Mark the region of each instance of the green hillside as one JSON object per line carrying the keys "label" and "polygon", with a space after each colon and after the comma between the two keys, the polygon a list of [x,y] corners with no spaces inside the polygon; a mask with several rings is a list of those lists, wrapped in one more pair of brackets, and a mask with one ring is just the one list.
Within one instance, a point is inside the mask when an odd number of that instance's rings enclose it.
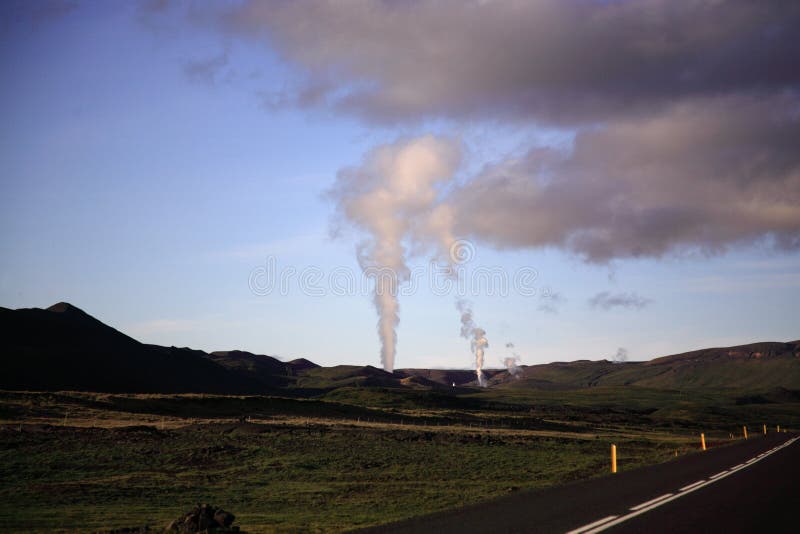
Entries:
{"label": "green hillside", "polygon": [[696,389],[700,388],[756,390],[774,388],[800,389],[800,342],[785,343],[771,342],[721,348],[704,349],[655,359],[647,362],[631,362],[615,363],[604,360],[594,361],[557,362],[549,364],[524,367],[518,379],[507,376],[498,381],[503,388],[571,389],[604,386],[621,386],[632,385],[654,388],[681,389]]}

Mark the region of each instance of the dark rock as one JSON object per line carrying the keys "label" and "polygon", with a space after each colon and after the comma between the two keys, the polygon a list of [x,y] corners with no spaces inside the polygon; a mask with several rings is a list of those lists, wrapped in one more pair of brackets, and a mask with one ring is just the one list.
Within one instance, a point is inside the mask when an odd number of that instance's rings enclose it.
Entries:
{"label": "dark rock", "polygon": [[227,532],[240,532],[238,526],[231,526],[236,517],[231,513],[208,504],[201,504],[187,512],[177,519],[169,523],[166,529],[167,532],[190,533],[210,533],[219,534]]}
{"label": "dark rock", "polygon": [[231,526],[235,519],[235,517],[233,514],[220,509],[215,512],[214,516],[214,520],[222,527],[226,528]]}
{"label": "dark rock", "polygon": [[213,521],[213,517],[209,517],[203,513],[198,518],[197,524],[199,530],[207,530],[213,526],[216,527],[216,522]]}

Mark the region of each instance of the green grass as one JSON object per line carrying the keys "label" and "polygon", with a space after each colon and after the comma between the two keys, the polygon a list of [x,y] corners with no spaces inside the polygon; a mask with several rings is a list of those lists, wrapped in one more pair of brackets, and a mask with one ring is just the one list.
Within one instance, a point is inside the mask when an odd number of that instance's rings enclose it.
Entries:
{"label": "green grass", "polygon": [[[112,429],[54,427],[36,430],[5,427],[0,434],[3,451],[0,456],[0,528],[29,530],[96,529],[146,524],[163,525],[194,503],[207,502],[227,508],[238,516],[237,524],[249,531],[292,530],[340,530],[394,520],[474,502],[518,489],[559,483],[600,475],[607,469],[607,441],[496,435],[492,432],[439,432],[411,429],[375,429],[227,424],[208,424],[163,431],[140,427]],[[622,440],[620,464],[627,467],[668,459],[673,448],[666,443]]]}
{"label": "green grass", "polygon": [[[502,388],[449,395],[437,391],[350,387],[336,390],[317,400],[199,395],[118,395],[68,392],[52,393],[0,392],[0,531],[88,531],[144,525],[160,527],[197,503],[208,502],[235,513],[240,526],[247,532],[343,531],[469,504],[522,489],[547,486],[607,474],[609,443],[617,443],[621,471],[670,459],[697,450],[697,434],[704,430],[711,444],[722,444],[745,423],[755,436],[763,422],[790,427],[800,425],[800,407],[791,395],[728,391],[682,391],[627,387],[605,387],[565,391],[525,390]],[[253,416],[255,423],[239,422],[241,416]]]}
{"label": "green grass", "polygon": [[510,382],[503,386],[514,389],[527,388],[573,389],[600,386],[634,386],[667,389],[720,389],[724,388],[757,389],[767,386],[774,387],[798,388],[800,384],[800,361],[796,355],[784,347],[782,354],[761,358],[728,358],[726,349],[709,349],[713,357],[709,356],[658,362],[628,362],[621,365],[606,361],[578,361],[534,366],[526,370],[524,379]]}

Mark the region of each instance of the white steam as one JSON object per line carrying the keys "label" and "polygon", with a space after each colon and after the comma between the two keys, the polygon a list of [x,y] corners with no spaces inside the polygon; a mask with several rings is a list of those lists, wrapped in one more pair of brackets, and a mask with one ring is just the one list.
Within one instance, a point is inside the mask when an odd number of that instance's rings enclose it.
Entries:
{"label": "white steam", "polygon": [[378,315],[377,327],[381,345],[380,355],[384,369],[391,372],[395,366],[399,313],[398,291],[400,285],[408,280],[410,272],[406,264],[407,244],[440,246],[441,242],[449,238],[451,219],[448,209],[437,205],[438,187],[440,183],[451,179],[458,167],[460,155],[458,146],[446,139],[426,136],[377,147],[369,152],[361,166],[340,171],[330,195],[335,201],[339,218],[367,234],[357,248],[358,261],[365,275],[374,281],[373,303]]}
{"label": "white steam", "polygon": [[628,357],[628,353],[627,349],[620,347],[612,358],[613,363],[624,363]]}
{"label": "white steam", "polygon": [[513,356],[503,358],[503,363],[510,375],[517,377],[517,375],[520,370],[519,365],[521,362],[521,358],[519,354],[514,351],[514,344],[510,342],[506,343],[506,348],[510,350]]}
{"label": "white steam", "polygon": [[488,348],[488,342],[485,330],[475,325],[473,318],[473,312],[469,303],[463,300],[458,300],[456,304],[458,310],[461,314],[461,336],[470,340],[471,350],[475,357],[477,379],[479,386],[484,387],[487,385],[483,375],[484,355],[485,349]]}

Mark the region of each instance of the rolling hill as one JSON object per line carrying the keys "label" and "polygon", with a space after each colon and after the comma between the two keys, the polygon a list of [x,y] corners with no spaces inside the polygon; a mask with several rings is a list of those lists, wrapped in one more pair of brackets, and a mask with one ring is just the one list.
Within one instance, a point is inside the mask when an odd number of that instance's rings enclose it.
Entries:
{"label": "rolling hill", "polygon": [[764,342],[732,347],[702,349],[685,353],[657,358],[646,362],[630,362],[616,363],[605,360],[597,361],[580,360],[573,362],[557,362],[543,365],[523,366],[515,379],[505,374],[497,376],[492,382],[502,387],[522,388],[531,387],[546,389],[572,389],[601,386],[622,386],[629,385],[665,389],[681,389],[704,388],[718,389],[729,388],[752,389],[775,388],[800,389],[800,341],[786,342]]}
{"label": "rolling hill", "polygon": [[[370,366],[341,365],[324,368],[302,357],[286,362],[274,357],[236,350],[207,353],[199,350],[144,344],[103,323],[76,307],[63,302],[46,309],[0,309],[0,331],[3,341],[0,390],[77,390],[115,392],[255,394],[278,394],[288,396],[319,396],[338,388],[392,388],[455,391],[476,386],[474,371],[465,369],[399,369],[392,373]],[[489,369],[485,372],[490,388],[562,390],[610,386],[636,386],[660,389],[734,388],[753,391],[800,390],[800,341],[786,342],[764,342],[732,347],[703,349],[642,362],[572,361],[519,367],[519,372],[513,376],[506,370]]]}

